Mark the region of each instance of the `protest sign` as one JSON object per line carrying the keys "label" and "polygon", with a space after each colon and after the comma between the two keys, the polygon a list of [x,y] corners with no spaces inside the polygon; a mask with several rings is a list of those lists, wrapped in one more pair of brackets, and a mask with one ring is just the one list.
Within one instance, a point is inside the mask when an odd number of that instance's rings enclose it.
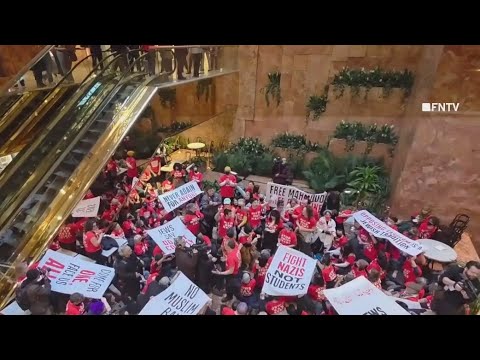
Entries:
{"label": "protest sign", "polygon": [[57,292],[67,294],[80,293],[89,298],[97,299],[101,298],[113,279],[115,272],[113,268],[99,265],[82,260],[76,257],[69,256],[49,249],[39,263],[39,268],[46,269],[50,269],[49,277],[51,281],[51,290]]}
{"label": "protest sign", "polygon": [[100,204],[100,196],[97,197],[89,199],[81,200],[74,209],[72,213],[72,217],[95,217],[97,216]]}
{"label": "protest sign", "polygon": [[388,240],[391,243],[400,250],[412,256],[415,256],[423,252],[423,248],[421,244],[408,238],[392,228],[365,210],[361,210],[353,214],[354,219],[366,230],[371,234],[376,237]]}
{"label": "protest sign", "polygon": [[167,212],[171,212],[185,203],[193,199],[202,193],[196,181],[191,181],[188,183],[183,185],[158,197],[163,206]]}
{"label": "protest sign", "polygon": [[293,296],[306,294],[314,272],[316,260],[296,250],[280,245],[277,250],[268,269],[262,291],[267,294],[275,296],[284,296],[282,295]]}
{"label": "protest sign", "polygon": [[182,273],[180,273],[173,283],[164,291],[149,301],[139,314],[140,315],[196,315],[205,305],[210,299],[201,289],[192,282]]}
{"label": "protest sign", "polygon": [[339,287],[330,289],[326,289],[323,293],[339,315],[410,315],[390,297],[377,288],[368,280],[363,275]]}
{"label": "protest sign", "polygon": [[182,237],[185,241],[188,247],[196,243],[196,237],[187,229],[185,225],[178,216],[169,222],[161,226],[146,231],[151,238],[158,244],[161,250],[167,255],[175,252],[175,247],[174,240],[179,237]]}
{"label": "protest sign", "polygon": [[282,211],[290,199],[295,199],[299,201],[306,200],[310,199],[312,207],[319,211],[320,211],[326,198],[327,194],[326,192],[317,194],[311,194],[292,186],[276,184],[277,183],[268,182],[266,192],[266,200],[272,205],[271,201],[276,202],[276,206],[279,211]]}
{"label": "protest sign", "polygon": [[133,190],[138,182],[139,182],[139,178],[135,177],[132,179],[132,188]]}

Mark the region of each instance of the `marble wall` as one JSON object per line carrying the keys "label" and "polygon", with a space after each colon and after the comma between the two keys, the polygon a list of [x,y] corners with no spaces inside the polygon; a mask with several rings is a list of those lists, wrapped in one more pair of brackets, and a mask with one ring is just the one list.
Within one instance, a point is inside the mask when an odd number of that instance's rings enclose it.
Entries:
{"label": "marble wall", "polygon": [[[372,91],[366,101],[362,96],[352,98],[347,90],[341,99],[336,99],[330,89],[327,110],[318,121],[306,121],[305,105],[310,95],[322,95],[324,88],[344,66],[355,68],[373,68],[377,66],[388,69],[405,69],[416,70],[422,47],[417,45],[393,46],[359,45],[317,45],[313,46],[285,45],[249,45],[239,47],[240,89],[239,109],[235,126],[237,130],[235,136],[250,136],[259,137],[267,141],[277,133],[286,131],[306,134],[311,140],[326,143],[338,123],[342,120],[361,121],[367,123],[388,123],[400,126],[405,107],[402,94],[396,91],[387,99],[383,99],[378,92]],[[279,107],[272,105],[268,108],[261,90],[267,83],[267,73],[277,71],[282,73],[281,85],[282,101]]]}

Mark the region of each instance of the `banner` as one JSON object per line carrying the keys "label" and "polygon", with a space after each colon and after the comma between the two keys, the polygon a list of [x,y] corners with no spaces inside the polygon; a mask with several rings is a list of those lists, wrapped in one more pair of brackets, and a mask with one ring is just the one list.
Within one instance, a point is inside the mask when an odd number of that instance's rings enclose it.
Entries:
{"label": "banner", "polygon": [[183,185],[158,197],[167,212],[170,212],[174,210],[202,193],[196,181],[191,181],[188,183]]}
{"label": "banner", "polygon": [[73,257],[50,250],[48,250],[45,255],[39,263],[39,267],[43,269],[50,268],[49,277],[51,281],[51,290],[57,292],[67,294],[72,294],[77,292],[89,298],[98,299],[102,297],[113,279],[115,272],[113,268],[95,264]]}
{"label": "banner", "polygon": [[196,243],[196,236],[190,232],[180,218],[177,217],[169,222],[161,226],[146,231],[149,235],[166,255],[170,254],[175,252],[175,246],[174,241],[176,237],[181,237],[185,240],[188,247]]}
{"label": "banner", "polygon": [[93,198],[89,199],[81,200],[74,209],[72,213],[72,217],[96,217],[98,213],[100,202],[101,197],[100,196]]}
{"label": "banner", "polygon": [[326,198],[327,194],[326,192],[318,194],[311,194],[297,188],[293,186],[283,185],[277,184],[272,182],[268,182],[266,192],[266,200],[272,205],[276,205],[278,211],[282,211],[290,199],[295,199],[299,201],[306,200],[310,199],[312,208],[313,207],[318,211],[320,211]]}
{"label": "banner", "polygon": [[316,260],[296,250],[280,245],[268,269],[262,291],[264,293],[275,296],[281,296],[285,295],[290,296],[302,295],[307,293],[309,285],[312,279],[316,264]]}
{"label": "banner", "polygon": [[354,219],[366,230],[371,234],[376,237],[388,240],[391,243],[400,250],[412,256],[415,256],[423,252],[423,246],[418,242],[410,239],[395,230],[365,210],[361,210],[353,214]]}
{"label": "banner", "polygon": [[180,273],[173,283],[165,290],[150,300],[138,315],[196,315],[207,303],[210,299],[201,289],[192,282],[182,273]]}
{"label": "banner", "polygon": [[135,177],[132,179],[132,186],[131,184],[132,189],[134,189],[139,180],[139,178]]}
{"label": "banner", "polygon": [[388,296],[378,289],[368,280],[363,276],[361,276],[337,288],[328,289],[324,290],[324,294],[339,315],[411,315],[394,301],[392,297]]}

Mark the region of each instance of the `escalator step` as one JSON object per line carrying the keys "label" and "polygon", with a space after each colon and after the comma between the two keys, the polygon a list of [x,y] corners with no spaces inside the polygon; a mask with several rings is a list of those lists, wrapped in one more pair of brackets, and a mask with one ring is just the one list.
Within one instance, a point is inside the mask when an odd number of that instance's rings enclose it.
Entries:
{"label": "escalator step", "polygon": [[86,137],[82,139],[81,142],[91,144],[95,144],[96,142],[96,140],[91,138]]}
{"label": "escalator step", "polygon": [[99,129],[93,128],[91,128],[87,131],[94,133],[101,133],[104,131]]}
{"label": "escalator step", "polygon": [[111,122],[111,118],[107,117],[104,117],[97,119],[97,122],[104,123],[109,123]]}
{"label": "escalator step", "polygon": [[75,149],[71,152],[84,155],[88,153],[88,150],[86,150],[81,148],[77,148]]}
{"label": "escalator step", "polygon": [[60,171],[55,172],[54,174],[57,176],[64,178],[68,178],[69,176],[69,174],[67,172],[63,171],[60,170]]}

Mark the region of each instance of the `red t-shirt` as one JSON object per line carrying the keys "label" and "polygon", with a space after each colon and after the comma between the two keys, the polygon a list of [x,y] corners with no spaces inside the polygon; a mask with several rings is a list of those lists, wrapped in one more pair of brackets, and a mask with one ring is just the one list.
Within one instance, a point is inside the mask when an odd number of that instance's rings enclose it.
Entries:
{"label": "red t-shirt", "polygon": [[280,231],[278,238],[279,243],[286,246],[294,245],[295,247],[297,244],[297,237],[294,231],[285,228]]}
{"label": "red t-shirt", "polygon": [[263,286],[267,271],[272,261],[273,257],[270,257],[264,267],[259,267],[261,266],[257,264],[256,266],[257,270],[256,278],[257,282],[257,286],[258,288],[262,288]]}
{"label": "red t-shirt", "polygon": [[348,243],[348,240],[346,236],[341,236],[341,237],[334,241],[333,244],[333,248],[336,249],[345,247]]}
{"label": "red t-shirt", "polygon": [[83,244],[86,252],[89,253],[93,253],[97,252],[101,250],[101,246],[94,246],[91,241],[92,241],[92,239],[96,237],[96,234],[92,231],[87,231],[83,236]]}
{"label": "red t-shirt", "polygon": [[[220,194],[222,198],[233,198],[235,194],[235,187],[233,187],[229,185],[225,185],[220,188]],[[234,183],[236,184],[236,178],[237,177],[232,174],[224,174],[219,178],[219,183],[221,183],[225,181],[225,180],[229,180]]]}
{"label": "red t-shirt", "polygon": [[127,157],[126,162],[126,163],[132,167],[127,169],[127,176],[131,178],[139,176],[135,158],[131,157]]}
{"label": "red t-shirt", "polygon": [[356,258],[356,256],[354,254],[351,254],[347,256],[346,262],[348,262],[352,267],[355,262]]}
{"label": "red t-shirt", "polygon": [[253,230],[254,229],[261,225],[261,215],[262,207],[260,206],[258,206],[255,210],[252,206],[249,210],[249,223]]}
{"label": "red t-shirt", "polygon": [[163,181],[161,185],[165,192],[168,191],[173,190],[174,188],[174,187],[173,183],[168,180],[164,180],[166,181]]}
{"label": "red t-shirt", "polygon": [[248,211],[245,209],[237,208],[235,214],[235,225],[237,225],[237,226],[241,224],[245,216],[246,217],[248,222]]}
{"label": "red t-shirt", "polygon": [[298,219],[299,224],[304,228],[308,229],[310,230],[315,228],[317,223],[317,220],[313,217],[309,219],[305,218],[302,214]]}
{"label": "red t-shirt", "polygon": [[367,273],[365,269],[363,270],[359,270],[355,264],[352,268],[352,272],[355,278],[357,278],[361,276],[364,276],[366,278],[368,277]]}
{"label": "red t-shirt", "polygon": [[378,254],[374,244],[370,241],[365,245],[364,246],[364,254],[366,258],[370,261],[372,261],[376,258]]}
{"label": "red t-shirt", "polygon": [[117,164],[115,160],[110,160],[107,164],[107,170],[108,172],[112,172],[117,173],[118,168]]}
{"label": "red t-shirt", "polygon": [[226,269],[230,269],[232,266],[234,269],[232,275],[237,275],[239,271],[240,265],[240,260],[238,254],[238,250],[233,250],[227,255],[226,264]]}
{"label": "red t-shirt", "polygon": [[178,179],[183,178],[186,174],[184,170],[183,169],[181,170],[176,170],[172,171],[172,173],[171,174],[174,179]]}
{"label": "red t-shirt", "polygon": [[428,226],[429,219],[425,219],[420,225],[418,229],[419,238],[424,239],[431,239],[435,233],[437,229],[436,227],[432,227],[432,229],[429,229]]}
{"label": "red t-shirt", "polygon": [[236,315],[235,311],[232,309],[228,307],[224,307],[221,312],[221,315]]}
{"label": "red t-shirt", "polygon": [[141,241],[141,242],[134,245],[134,252],[137,256],[141,256],[145,254],[146,253],[148,249],[148,245],[145,242]]}
{"label": "red t-shirt", "polygon": [[204,241],[207,246],[211,246],[212,244],[211,240],[208,236],[204,235],[203,236]]}
{"label": "red t-shirt", "polygon": [[196,181],[197,183],[201,183],[203,180],[203,174],[199,172],[195,173],[192,169],[189,174],[190,180],[192,181]]}
{"label": "red t-shirt", "polygon": [[[403,266],[404,283],[413,282],[417,279],[417,275],[416,275],[413,267],[410,261],[406,260]],[[422,277],[422,271],[421,269],[418,265],[417,268],[419,273],[418,277]]]}
{"label": "red t-shirt", "polygon": [[115,214],[115,209],[114,209],[111,208],[104,211],[101,217],[101,219],[106,220],[110,222],[112,222],[114,218]]}
{"label": "red t-shirt", "polygon": [[302,216],[302,211],[303,213],[304,206],[300,205],[296,207],[293,212],[292,216],[297,219],[301,216]]}
{"label": "red t-shirt", "polygon": [[324,293],[322,292],[326,289],[325,288],[324,286],[314,285],[313,284],[308,287],[308,291],[307,293],[310,297],[312,299],[315,301],[324,301],[325,299]]}
{"label": "red t-shirt", "polygon": [[162,255],[163,255],[163,251],[161,249],[158,245],[156,245],[153,251],[153,257],[154,257],[159,254]]}
{"label": "red t-shirt", "polygon": [[187,229],[191,231],[196,237],[200,231],[200,221],[199,217],[194,214],[186,214],[184,217],[184,224],[186,225]]}
{"label": "red t-shirt", "polygon": [[267,314],[271,315],[275,315],[285,311],[286,310],[285,306],[285,302],[281,300],[273,300],[268,302],[267,302],[265,306],[265,311],[266,309]]}
{"label": "red t-shirt", "polygon": [[328,266],[322,270],[323,280],[324,278],[325,283],[328,283],[336,280],[337,276],[335,269],[333,265],[329,265],[331,266]]}
{"label": "red t-shirt", "polygon": [[151,206],[146,205],[148,206],[145,208],[142,206],[139,211],[138,214],[140,217],[148,218],[153,215],[151,214],[155,211],[154,210]]}
{"label": "red t-shirt", "polygon": [[134,223],[130,220],[125,220],[122,224],[122,228],[125,234],[126,233],[127,233],[134,228]]}
{"label": "red t-shirt", "polygon": [[161,157],[160,156],[156,156],[152,158],[150,162],[150,167],[152,171],[156,174],[158,174],[160,170],[161,161]]}
{"label": "red t-shirt", "polygon": [[222,215],[219,222],[218,229],[218,234],[220,238],[224,238],[227,234],[228,229],[229,229],[234,226],[234,218],[231,218],[227,219]]}
{"label": "red t-shirt", "polygon": [[240,294],[245,297],[249,297],[253,295],[255,287],[256,287],[256,281],[255,279],[251,279],[251,281],[247,284],[242,283],[240,290]]}
{"label": "red t-shirt", "polygon": [[76,239],[76,233],[82,230],[75,223],[71,223],[71,224],[64,225],[60,230],[58,237],[58,241],[61,243],[66,244],[70,244],[75,243]]}
{"label": "red t-shirt", "polygon": [[76,305],[70,301],[68,301],[66,306],[66,310],[65,315],[82,315],[85,311],[85,306],[83,302],[78,305]]}
{"label": "red t-shirt", "polygon": [[378,262],[378,259],[376,258],[368,265],[367,269],[366,269],[368,273],[373,269],[374,269],[380,273],[380,279],[382,280],[386,277],[386,273],[381,267]]}
{"label": "red t-shirt", "polygon": [[278,224],[271,222],[270,219],[266,222],[266,228],[267,228],[272,232],[274,233],[282,229],[283,229],[283,223],[281,219]]}
{"label": "red t-shirt", "polygon": [[252,238],[250,235],[246,235],[242,236],[239,236],[238,240],[240,244],[243,244],[250,243]]}

